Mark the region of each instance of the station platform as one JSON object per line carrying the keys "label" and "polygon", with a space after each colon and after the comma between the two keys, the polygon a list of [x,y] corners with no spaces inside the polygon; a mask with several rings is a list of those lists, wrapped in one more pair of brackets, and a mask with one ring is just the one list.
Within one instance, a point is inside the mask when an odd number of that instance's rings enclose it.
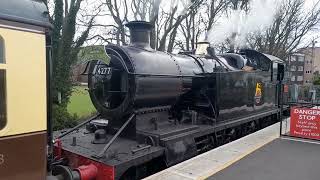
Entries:
{"label": "station platform", "polygon": [[200,180],[204,179],[215,180],[278,180],[320,180],[320,144],[312,141],[299,140],[290,138],[280,138],[280,123],[277,123],[247,136],[219,147],[169,168],[144,179],[149,180]]}

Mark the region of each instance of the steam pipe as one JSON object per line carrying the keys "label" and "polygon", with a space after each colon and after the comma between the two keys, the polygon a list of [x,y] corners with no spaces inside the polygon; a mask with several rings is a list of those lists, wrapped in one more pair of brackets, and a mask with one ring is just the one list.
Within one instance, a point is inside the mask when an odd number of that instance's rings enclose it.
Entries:
{"label": "steam pipe", "polygon": [[99,154],[95,155],[92,156],[99,159],[103,157],[104,157],[105,153],[109,148],[112,144],[118,137],[131,121],[133,118],[134,120],[134,118],[136,114],[132,114],[128,119],[121,127],[108,143]]}
{"label": "steam pipe", "polygon": [[90,122],[94,119],[95,119],[101,115],[99,114],[96,115],[85,121],[72,128],[67,131],[63,133],[57,137],[55,139],[53,142],[53,144],[56,140],[61,138],[67,135],[83,126]]}

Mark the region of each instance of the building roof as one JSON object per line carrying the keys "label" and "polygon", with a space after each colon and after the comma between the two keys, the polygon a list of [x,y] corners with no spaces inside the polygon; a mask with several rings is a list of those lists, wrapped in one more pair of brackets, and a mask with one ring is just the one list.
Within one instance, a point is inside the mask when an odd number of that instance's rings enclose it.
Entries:
{"label": "building roof", "polygon": [[0,0],[0,20],[5,20],[17,22],[34,25],[45,27],[51,27],[51,25],[48,18],[49,14],[47,8],[44,3],[40,0]]}

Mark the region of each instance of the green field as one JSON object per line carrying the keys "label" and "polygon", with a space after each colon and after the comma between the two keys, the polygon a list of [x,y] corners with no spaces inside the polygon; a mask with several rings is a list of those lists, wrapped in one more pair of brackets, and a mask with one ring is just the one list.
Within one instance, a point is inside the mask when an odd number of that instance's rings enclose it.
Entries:
{"label": "green field", "polygon": [[82,86],[75,86],[72,95],[70,99],[70,103],[68,105],[68,112],[72,114],[78,114],[76,115],[80,118],[89,117],[92,113],[96,112],[96,111],[90,99],[88,91],[87,92],[86,87]]}

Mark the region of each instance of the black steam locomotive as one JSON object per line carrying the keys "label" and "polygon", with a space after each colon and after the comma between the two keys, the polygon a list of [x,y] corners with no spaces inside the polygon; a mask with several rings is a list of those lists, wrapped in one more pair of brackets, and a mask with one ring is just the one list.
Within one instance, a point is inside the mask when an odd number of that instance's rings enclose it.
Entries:
{"label": "black steam locomotive", "polygon": [[[95,117],[66,132],[56,132],[59,138],[56,142],[55,150],[56,158],[71,168],[78,168],[79,175],[69,172],[70,179],[76,179],[84,176],[97,179],[116,179],[127,178],[138,179],[157,171],[180,162],[254,131],[278,120],[280,111],[279,105],[281,92],[281,84],[284,74],[284,63],[279,58],[248,49],[243,49],[236,53],[229,53],[216,55],[211,47],[206,47],[207,53],[199,54],[184,53],[177,55],[156,51],[150,48],[150,32],[153,26],[147,22],[135,21],[127,24],[131,34],[131,44],[127,46],[107,45],[105,51],[110,58],[110,63],[98,59],[91,61],[87,66],[89,94],[99,114]],[[64,166],[56,166],[56,174],[67,171]],[[86,128],[79,127],[86,124]]]}

